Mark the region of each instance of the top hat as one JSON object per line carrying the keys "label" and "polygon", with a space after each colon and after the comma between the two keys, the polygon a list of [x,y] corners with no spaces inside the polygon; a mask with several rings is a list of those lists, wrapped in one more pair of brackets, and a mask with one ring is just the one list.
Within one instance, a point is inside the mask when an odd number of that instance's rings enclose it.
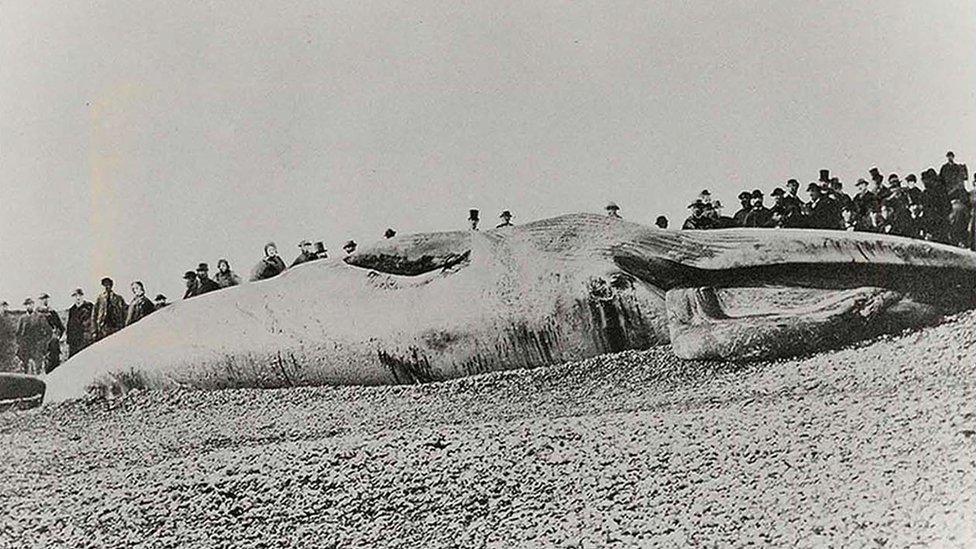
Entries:
{"label": "top hat", "polygon": [[829,175],[829,170],[825,169],[821,169],[820,171],[819,169],[819,181],[825,182],[829,182],[830,178]]}
{"label": "top hat", "polygon": [[869,172],[872,177],[873,178],[877,179],[882,177],[878,168],[877,167],[873,167],[871,168],[870,168]]}
{"label": "top hat", "polygon": [[325,247],[323,242],[319,241],[314,244],[314,249],[315,253],[325,253],[326,251]]}
{"label": "top hat", "polygon": [[469,220],[478,220],[479,218],[479,210],[475,209],[470,209],[469,212]]}

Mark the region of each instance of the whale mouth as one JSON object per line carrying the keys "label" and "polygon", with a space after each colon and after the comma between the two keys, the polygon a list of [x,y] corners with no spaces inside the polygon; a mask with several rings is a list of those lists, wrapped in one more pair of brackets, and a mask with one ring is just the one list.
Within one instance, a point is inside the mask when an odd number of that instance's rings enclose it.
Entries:
{"label": "whale mouth", "polygon": [[343,261],[352,266],[371,270],[386,274],[402,276],[418,276],[440,270],[442,271],[454,268],[468,261],[470,257],[470,249],[460,253],[447,253],[439,255],[432,255],[426,254],[412,257],[405,254],[381,253],[370,253],[354,254]]}

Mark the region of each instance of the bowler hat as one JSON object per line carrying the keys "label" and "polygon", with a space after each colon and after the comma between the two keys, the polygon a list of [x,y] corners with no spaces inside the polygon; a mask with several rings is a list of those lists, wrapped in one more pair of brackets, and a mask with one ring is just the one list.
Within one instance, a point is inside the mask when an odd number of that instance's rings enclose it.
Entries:
{"label": "bowler hat", "polygon": [[738,199],[741,200],[748,199],[752,196],[750,192],[746,191],[743,191],[738,194]]}
{"label": "bowler hat", "polygon": [[186,280],[196,279],[197,277],[196,273],[193,271],[186,271],[182,277]]}
{"label": "bowler hat", "polygon": [[751,196],[754,198],[760,197],[764,196],[762,191],[758,189],[756,189],[752,191]]}
{"label": "bowler hat", "polygon": [[810,191],[815,189],[818,191],[822,191],[822,189],[818,183],[816,182],[810,182],[807,187],[807,191]]}
{"label": "bowler hat", "polygon": [[710,191],[706,189],[704,189],[698,194],[702,195],[706,195],[710,196]]}
{"label": "bowler hat", "polygon": [[48,299],[50,298],[49,294],[45,293],[43,293],[38,296],[38,299]]}
{"label": "bowler hat", "polygon": [[914,174],[910,174],[906,176],[905,180],[908,181],[917,182],[917,179],[915,175]]}
{"label": "bowler hat", "polygon": [[689,209],[698,208],[704,208],[705,204],[700,200],[695,200],[695,201],[689,204],[688,207]]}
{"label": "bowler hat", "polygon": [[298,246],[301,247],[307,246],[312,244],[309,240],[305,239],[304,239],[299,242]]}
{"label": "bowler hat", "polygon": [[384,236],[387,238],[391,238],[395,236],[396,235],[396,231],[391,228],[387,228],[385,232],[384,231]]}
{"label": "bowler hat", "polygon": [[109,277],[105,277],[101,279],[101,284],[103,287],[108,286],[113,286],[114,284],[113,280]]}
{"label": "bowler hat", "polygon": [[511,218],[512,216],[511,212],[507,210],[503,210],[499,216],[501,218]]}
{"label": "bowler hat", "polygon": [[84,294],[81,288],[77,288],[70,294],[72,297],[76,296],[80,296],[84,295]]}
{"label": "bowler hat", "polygon": [[29,305],[34,303],[33,299],[32,299],[29,297],[24,300],[23,305]]}
{"label": "bowler hat", "polygon": [[154,299],[154,301],[160,301],[160,300],[164,301],[167,299],[165,295],[161,294],[157,294]]}
{"label": "bowler hat", "polygon": [[859,187],[863,186],[867,186],[868,182],[863,178],[859,178],[855,184],[855,186]]}
{"label": "bowler hat", "polygon": [[787,185],[794,185],[799,186],[799,184],[798,180],[792,178],[787,181]]}
{"label": "bowler hat", "polygon": [[954,155],[953,151],[949,150],[951,151],[947,151],[946,154],[947,157],[954,157]]}
{"label": "bowler hat", "polygon": [[620,209],[618,205],[614,202],[610,201],[612,202],[609,202],[605,208],[605,209],[609,211],[618,210]]}
{"label": "bowler hat", "polygon": [[786,194],[784,190],[781,188],[777,187],[772,191],[771,196],[782,196]]}
{"label": "bowler hat", "polygon": [[199,271],[208,271],[209,269],[208,264],[206,263],[199,263],[196,270]]}
{"label": "bowler hat", "polygon": [[890,175],[889,173],[888,180],[890,181],[899,179],[898,175],[895,173],[891,173]]}

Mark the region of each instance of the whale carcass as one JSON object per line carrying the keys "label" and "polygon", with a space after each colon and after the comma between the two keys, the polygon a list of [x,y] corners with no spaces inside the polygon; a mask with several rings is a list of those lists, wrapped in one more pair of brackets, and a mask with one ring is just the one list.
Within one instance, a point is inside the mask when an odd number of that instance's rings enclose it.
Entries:
{"label": "whale carcass", "polygon": [[709,231],[664,231],[604,216],[573,214],[495,230],[404,235],[369,246],[344,259],[319,260],[296,267],[275,278],[215,292],[171,305],[77,354],[46,378],[45,402],[80,397],[89,392],[117,393],[132,389],[264,387],[336,384],[397,384],[437,381],[491,371],[553,364],[628,349],[639,349],[670,342],[681,358],[756,359],[811,352],[887,332],[933,323],[949,312],[976,307],[976,253],[937,244],[875,234],[809,230],[737,229]]}

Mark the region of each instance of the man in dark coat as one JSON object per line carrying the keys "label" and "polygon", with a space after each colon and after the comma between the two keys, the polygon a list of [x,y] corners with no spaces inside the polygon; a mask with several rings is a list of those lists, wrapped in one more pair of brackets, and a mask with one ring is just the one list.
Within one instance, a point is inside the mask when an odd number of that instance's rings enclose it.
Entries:
{"label": "man in dark coat", "polygon": [[312,261],[317,259],[312,243],[308,240],[303,240],[299,243],[300,253],[290,266],[294,267],[303,263]]}
{"label": "man in dark coat", "polygon": [[771,194],[774,200],[774,204],[771,210],[773,222],[774,226],[782,228],[796,228],[802,226],[802,216],[800,210],[800,206],[797,201],[789,200],[784,189],[776,187]]}
{"label": "man in dark coat", "polygon": [[52,328],[45,315],[39,314],[32,299],[27,298],[24,302],[26,312],[18,319],[17,334],[18,349],[17,354],[20,359],[24,373],[37,375],[43,371],[45,359],[48,350],[47,346],[52,334]]}
{"label": "man in dark coat", "polygon": [[819,184],[813,182],[808,185],[807,190],[810,197],[810,212],[805,220],[806,227],[816,229],[839,229],[841,222],[840,207],[836,201],[829,198],[825,195],[822,188]]}
{"label": "man in dark coat", "polygon": [[44,363],[44,369],[45,373],[49,373],[61,364],[61,355],[60,340],[66,331],[58,313],[50,308],[49,303],[50,296],[45,292],[38,297],[39,304],[38,311],[47,321],[51,328],[52,333],[50,337],[45,343],[46,351]]}
{"label": "man in dark coat", "polygon": [[155,305],[145,295],[144,284],[140,281],[134,281],[131,286],[134,297],[129,306],[126,318],[126,327],[140,320],[155,311]]}
{"label": "man in dark coat", "polygon": [[183,276],[185,283],[186,289],[184,293],[183,300],[188,299],[198,295],[197,290],[198,286],[196,273],[193,271],[186,271]]}
{"label": "man in dark coat", "polygon": [[745,220],[745,227],[768,228],[773,226],[773,216],[771,211],[763,205],[764,196],[761,190],[756,189],[751,194],[751,208]]}
{"label": "man in dark coat", "polygon": [[93,304],[85,299],[83,291],[79,288],[71,294],[76,302],[69,308],[66,332],[66,337],[68,345],[68,354],[69,358],[90,344],[92,337],[92,326],[91,322],[92,318]]}
{"label": "man in dark coat", "polygon": [[951,150],[946,153],[947,162],[940,168],[939,175],[944,184],[945,191],[950,198],[959,195],[965,195],[965,183],[968,178],[968,169],[966,165],[955,163],[954,154]]}
{"label": "man in dark coat", "polygon": [[863,217],[867,215],[870,207],[877,202],[877,195],[869,189],[868,181],[862,178],[856,182],[857,193],[852,199],[854,210],[858,217]]}
{"label": "man in dark coat", "polygon": [[787,207],[794,208],[796,212],[801,212],[805,203],[798,194],[799,182],[795,179],[789,179],[786,184],[787,192],[784,197],[784,202]]}
{"label": "man in dark coat", "polygon": [[252,281],[264,280],[278,275],[284,271],[286,267],[283,261],[278,255],[276,246],[272,241],[265,245],[264,250],[265,256],[255,267],[251,277]]}
{"label": "man in dark coat", "polygon": [[738,227],[745,227],[746,218],[751,210],[751,192],[743,191],[739,193],[738,198],[740,202],[740,208],[733,216],[733,220]]}
{"label": "man in dark coat", "polygon": [[956,197],[951,200],[951,211],[948,218],[948,243],[952,245],[968,249],[971,247],[970,223],[972,214],[968,205],[960,198]]}
{"label": "man in dark coat", "polygon": [[103,278],[101,282],[104,290],[97,298],[93,308],[92,317],[92,323],[95,341],[100,340],[123,328],[125,323],[127,304],[121,296],[113,292],[114,282],[109,278]]}
{"label": "man in dark coat", "polygon": [[701,200],[697,200],[688,206],[691,211],[691,215],[685,220],[682,226],[682,230],[700,230],[712,228],[712,220],[704,215],[705,209],[705,205]]}
{"label": "man in dark coat", "polygon": [[505,209],[499,216],[503,221],[495,227],[500,228],[514,226],[511,222],[512,216],[511,212]]}
{"label": "man in dark coat", "polygon": [[941,181],[938,175],[933,168],[928,168],[921,176],[924,188],[922,192],[922,202],[929,225],[928,230],[935,242],[947,242],[947,229],[948,217],[951,209],[949,200]]}
{"label": "man in dark coat", "polygon": [[0,371],[5,372],[14,371],[15,367],[16,345],[16,327],[9,317],[8,312],[8,302],[4,301],[0,301]]}
{"label": "man in dark coat", "polygon": [[202,295],[214,291],[219,290],[220,286],[213,280],[209,278],[209,268],[207,263],[199,263],[196,271],[197,283],[196,295]]}
{"label": "man in dark coat", "polygon": [[890,199],[882,201],[880,213],[883,220],[880,230],[881,233],[890,235],[907,237],[911,235],[911,227],[907,220],[898,210],[898,205]]}

